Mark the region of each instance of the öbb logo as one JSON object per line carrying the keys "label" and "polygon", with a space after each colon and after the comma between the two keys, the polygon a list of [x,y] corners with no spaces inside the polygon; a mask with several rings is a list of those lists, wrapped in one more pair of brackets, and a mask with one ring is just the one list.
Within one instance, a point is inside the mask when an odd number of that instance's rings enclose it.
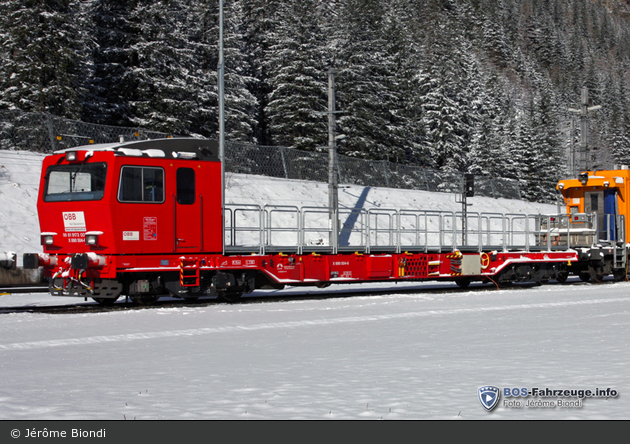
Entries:
{"label": "\u00f6bb logo", "polygon": [[63,221],[66,232],[81,232],[86,231],[86,227],[85,218],[84,212],[80,211],[73,212],[62,212]]}
{"label": "\u00f6bb logo", "polygon": [[528,396],[528,392],[527,388],[503,388],[503,396],[506,397],[526,397]]}

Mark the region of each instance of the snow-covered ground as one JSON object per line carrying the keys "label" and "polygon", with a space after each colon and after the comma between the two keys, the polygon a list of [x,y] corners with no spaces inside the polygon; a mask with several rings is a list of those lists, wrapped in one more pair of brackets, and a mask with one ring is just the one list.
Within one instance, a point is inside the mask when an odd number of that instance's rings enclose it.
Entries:
{"label": "snow-covered ground", "polygon": [[[0,323],[0,366],[3,384],[0,388],[0,419],[462,419],[628,419],[630,383],[627,352],[630,333],[630,283],[551,285],[531,289],[440,293],[419,285],[417,293],[395,293],[366,297],[123,311],[85,314],[3,314]],[[580,408],[507,408],[502,403],[488,413],[477,400],[477,388],[487,385],[505,388],[593,390],[612,388],[620,394],[615,398],[585,398]],[[558,399],[528,397],[520,401]],[[26,301],[44,296],[24,296]]]}
{"label": "snow-covered ground", "polygon": [[[371,296],[134,310],[76,314],[0,314],[0,419],[476,419],[628,419],[629,406],[628,338],[630,331],[630,282],[589,285],[577,282],[499,291],[488,285],[485,291],[464,290],[444,293],[436,288],[454,288],[454,284],[371,284],[371,288],[406,289]],[[35,207],[39,156],[31,153],[0,152],[0,251],[32,252],[40,250]],[[323,206],[327,200],[327,185],[228,174],[228,202]],[[527,401],[572,401],[576,398],[503,398],[491,413],[479,403],[477,388],[488,385],[504,388],[579,390],[614,389],[617,397],[583,399],[580,408],[527,408]],[[360,200],[367,204],[458,211],[461,207],[450,194],[348,187],[340,189],[340,205],[352,207]],[[474,197],[472,211],[550,213],[555,207]],[[54,298],[44,294],[0,295],[0,307],[75,302],[73,298]],[[507,408],[504,401],[522,401],[522,408]],[[296,289],[289,288],[267,294],[296,293]]]}

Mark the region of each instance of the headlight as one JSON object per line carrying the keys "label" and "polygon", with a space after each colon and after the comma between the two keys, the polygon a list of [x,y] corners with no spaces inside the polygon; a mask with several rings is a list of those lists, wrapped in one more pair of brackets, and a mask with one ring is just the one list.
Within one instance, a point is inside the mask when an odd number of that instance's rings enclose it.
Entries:
{"label": "headlight", "polygon": [[98,231],[94,231],[92,232],[87,232],[85,236],[85,241],[86,245],[97,246],[99,243],[99,236],[103,234],[103,232]]}
{"label": "headlight", "polygon": [[45,233],[41,233],[41,244],[44,245],[53,245],[54,243],[54,236],[58,233],[48,232],[43,232]]}

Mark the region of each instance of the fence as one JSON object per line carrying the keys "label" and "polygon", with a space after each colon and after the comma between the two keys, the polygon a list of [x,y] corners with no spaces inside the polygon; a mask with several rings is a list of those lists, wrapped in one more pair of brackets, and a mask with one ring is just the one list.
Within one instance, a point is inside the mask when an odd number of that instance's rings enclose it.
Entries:
{"label": "fence", "polygon": [[[283,147],[274,147],[250,145],[237,143],[226,143],[226,171],[291,179],[310,180],[324,182],[328,182],[328,153],[302,151]],[[435,192],[461,193],[463,186],[463,174],[446,172],[414,166],[397,164],[391,162],[359,159],[338,155],[339,183],[365,186],[423,190]],[[492,178],[484,176],[475,176],[475,194],[489,197],[515,199],[521,199],[520,188],[517,181],[503,178]]]}
{"label": "fence", "polygon": [[[25,150],[46,153],[91,143],[104,143],[120,141],[121,136],[125,140],[140,140],[166,137],[167,134],[136,128],[99,125],[37,113],[26,113],[18,111],[0,111],[0,149]],[[274,147],[232,142],[226,142],[226,172],[328,182],[328,154],[324,152],[301,151],[284,147]],[[404,165],[390,162],[359,159],[338,155],[339,183],[365,186],[423,190],[435,192],[461,193],[463,188],[463,174],[445,172],[416,166]],[[475,195],[499,198],[520,199],[522,194],[517,180],[475,176]]]}

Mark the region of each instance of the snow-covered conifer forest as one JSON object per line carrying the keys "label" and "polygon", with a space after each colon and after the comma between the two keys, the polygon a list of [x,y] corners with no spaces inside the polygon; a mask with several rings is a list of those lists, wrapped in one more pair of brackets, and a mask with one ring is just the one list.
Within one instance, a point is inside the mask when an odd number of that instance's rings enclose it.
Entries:
{"label": "snow-covered conifer forest", "polygon": [[[621,0],[225,0],[226,125],[227,139],[312,150],[327,143],[327,119],[319,112],[327,110],[327,70],[335,67],[339,131],[347,136],[338,146],[344,155],[519,179],[529,201],[548,196],[559,176],[566,175],[568,148],[580,135],[571,131],[572,108],[580,107],[580,89],[587,85],[592,103],[603,107],[591,115],[590,134],[594,168],[630,163],[630,120],[628,66],[630,62],[630,7]],[[4,0],[0,6],[0,108],[38,112],[109,125],[137,126],[172,134],[217,137],[218,0]]]}

